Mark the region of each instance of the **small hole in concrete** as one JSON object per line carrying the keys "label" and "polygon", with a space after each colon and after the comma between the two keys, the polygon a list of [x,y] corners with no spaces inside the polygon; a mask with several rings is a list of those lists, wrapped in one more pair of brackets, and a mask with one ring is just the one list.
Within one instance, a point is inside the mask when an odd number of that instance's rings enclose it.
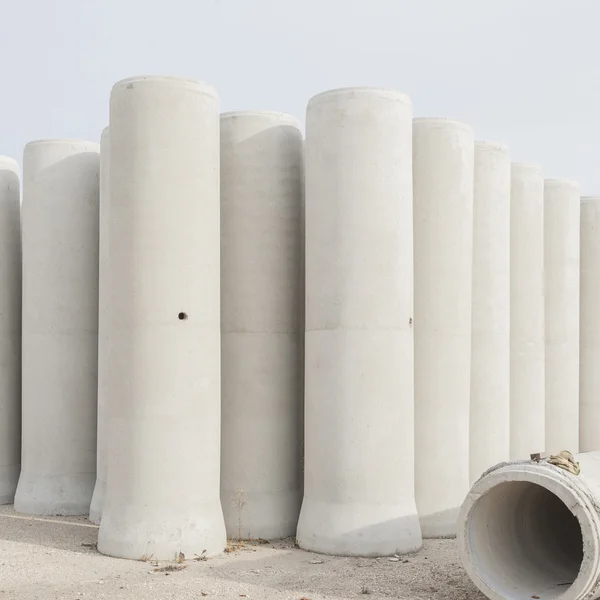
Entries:
{"label": "small hole in concrete", "polygon": [[188,315],[184,312],[180,312],[178,315],[178,319],[181,320],[186,320],[188,319]]}

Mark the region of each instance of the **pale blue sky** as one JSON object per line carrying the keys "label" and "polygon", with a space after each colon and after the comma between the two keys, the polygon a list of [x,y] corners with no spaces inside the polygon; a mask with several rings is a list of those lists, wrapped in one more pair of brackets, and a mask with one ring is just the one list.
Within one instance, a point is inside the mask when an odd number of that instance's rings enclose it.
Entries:
{"label": "pale blue sky", "polygon": [[578,179],[585,194],[600,194],[600,49],[597,39],[600,22],[600,0],[162,0],[4,0],[1,5],[0,60],[0,152],[20,159],[24,144],[33,139],[52,137],[84,138],[97,141],[108,118],[108,99],[111,85],[120,78],[143,74],[180,75],[204,80],[218,87],[223,111],[260,108],[287,111],[303,119],[307,100],[316,93],[335,87],[358,85],[394,87],[411,95],[416,116],[444,116],[463,120],[474,126],[477,138],[504,142],[510,147],[513,160],[540,162],[546,176]]}

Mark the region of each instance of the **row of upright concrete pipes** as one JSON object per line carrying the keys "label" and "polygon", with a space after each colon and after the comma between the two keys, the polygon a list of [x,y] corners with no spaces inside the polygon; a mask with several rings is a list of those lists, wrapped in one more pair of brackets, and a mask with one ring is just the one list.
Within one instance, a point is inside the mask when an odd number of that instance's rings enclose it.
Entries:
{"label": "row of upright concrete pipes", "polygon": [[25,514],[87,515],[99,525],[99,552],[125,558],[213,555],[224,550],[227,538],[277,538],[296,535],[300,548],[331,554],[374,556],[417,551],[424,537],[454,536],[458,509],[473,483],[490,465],[544,451],[597,449],[600,443],[600,199],[581,198],[577,183],[544,179],[540,166],[512,163],[507,148],[496,143],[476,142],[470,126],[447,119],[414,119],[410,99],[398,91],[369,88],[336,89],[313,97],[307,107],[305,141],[299,120],[284,114],[259,110],[221,114],[218,93],[206,83],[166,77],[135,77],[115,84],[110,95],[110,119],[99,144],[69,140],[31,142],[24,149],[22,205],[17,163],[3,157],[0,164],[0,501]]}

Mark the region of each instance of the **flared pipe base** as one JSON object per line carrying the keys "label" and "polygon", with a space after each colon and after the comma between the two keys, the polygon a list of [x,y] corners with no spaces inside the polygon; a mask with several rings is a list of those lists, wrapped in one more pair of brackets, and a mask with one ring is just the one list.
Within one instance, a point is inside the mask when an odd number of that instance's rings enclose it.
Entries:
{"label": "flared pipe base", "polygon": [[298,525],[297,540],[299,547],[305,550],[331,555],[372,557],[411,553],[419,550],[422,545],[421,531],[416,509],[407,513],[406,507],[392,506],[355,505],[351,506],[310,500],[304,498]]}
{"label": "flared pipe base", "polygon": [[18,482],[20,470],[19,464],[14,466],[6,466],[0,467],[0,505],[11,504],[14,502],[15,494]]}
{"label": "flared pipe base", "polygon": [[22,472],[17,487],[14,504],[15,510],[22,513],[42,516],[46,515],[75,516],[88,515],[95,482],[95,473],[89,473],[46,475],[40,475]]}
{"label": "flared pipe base", "polygon": [[182,552],[186,557],[203,556],[209,557],[222,553],[226,545],[226,535],[220,503],[209,506],[198,505],[194,514],[178,514],[176,510],[165,514],[153,514],[149,505],[145,511],[132,509],[112,510],[107,507],[104,511],[98,537],[98,551],[111,557],[135,559],[175,560]]}

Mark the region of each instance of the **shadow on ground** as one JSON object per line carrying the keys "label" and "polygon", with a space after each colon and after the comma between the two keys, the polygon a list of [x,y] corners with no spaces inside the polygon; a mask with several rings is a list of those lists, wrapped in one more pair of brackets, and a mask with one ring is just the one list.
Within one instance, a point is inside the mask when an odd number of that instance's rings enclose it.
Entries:
{"label": "shadow on ground", "polygon": [[98,532],[98,527],[92,524],[85,517],[36,517],[15,513],[13,506],[0,506],[0,539],[4,540],[31,544],[82,553],[96,553],[96,548]]}

